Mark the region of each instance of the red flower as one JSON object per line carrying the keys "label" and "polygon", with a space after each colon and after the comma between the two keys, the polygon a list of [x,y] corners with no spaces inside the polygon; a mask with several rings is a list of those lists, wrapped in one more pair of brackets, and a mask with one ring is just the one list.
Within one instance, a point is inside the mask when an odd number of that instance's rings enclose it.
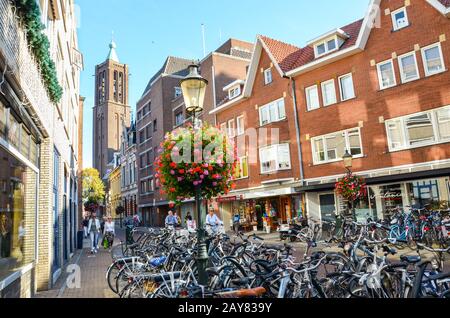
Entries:
{"label": "red flower", "polygon": [[177,172],[179,172],[179,174],[185,174],[185,170],[183,169],[181,169]]}

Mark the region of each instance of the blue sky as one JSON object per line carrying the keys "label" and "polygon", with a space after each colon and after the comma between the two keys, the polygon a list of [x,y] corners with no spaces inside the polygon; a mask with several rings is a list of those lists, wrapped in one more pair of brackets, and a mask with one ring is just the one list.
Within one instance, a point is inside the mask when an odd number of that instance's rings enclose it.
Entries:
{"label": "blue sky", "polygon": [[104,61],[108,53],[108,47],[113,30],[120,61],[129,65],[131,74],[130,91],[130,106],[134,109],[137,101],[141,96],[150,77],[159,70],[168,55],[199,59],[203,57],[201,24],[205,24],[206,44],[207,53],[214,50],[230,37],[253,42],[258,34],[266,35],[301,47],[308,41],[334,28],[343,26],[364,16],[370,0],[264,0],[127,0],[75,0],[78,6],[79,24],[78,34],[80,48],[84,56],[85,68],[81,78],[81,95],[86,97],[84,112],[84,167],[90,167],[92,163],[92,110],[94,99],[94,77],[95,65]]}

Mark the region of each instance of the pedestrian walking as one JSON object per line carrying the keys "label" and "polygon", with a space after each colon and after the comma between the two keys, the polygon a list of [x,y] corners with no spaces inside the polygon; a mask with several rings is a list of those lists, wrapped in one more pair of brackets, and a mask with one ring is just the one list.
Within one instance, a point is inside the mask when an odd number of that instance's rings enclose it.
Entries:
{"label": "pedestrian walking", "polygon": [[100,232],[101,234],[101,226],[100,221],[97,219],[95,211],[94,213],[92,213],[92,214],[88,224],[88,230],[90,235],[91,245],[91,254],[97,253],[99,248],[98,246],[99,236]]}
{"label": "pedestrian walking", "polygon": [[240,226],[240,215],[238,211],[235,211],[233,219],[233,228],[235,233],[237,234],[239,232]]}
{"label": "pedestrian walking", "polygon": [[193,220],[192,215],[191,217],[190,213],[189,211],[186,217],[186,224],[188,232],[193,233],[196,231],[197,227],[195,220]]}
{"label": "pedestrian walking", "polygon": [[115,224],[111,216],[108,216],[105,225],[103,234],[105,239],[107,243],[107,247],[104,247],[110,250],[112,248],[115,236]]}
{"label": "pedestrian walking", "polygon": [[84,234],[84,238],[87,239],[88,237],[88,231],[89,219],[87,216],[83,219],[82,223]]}

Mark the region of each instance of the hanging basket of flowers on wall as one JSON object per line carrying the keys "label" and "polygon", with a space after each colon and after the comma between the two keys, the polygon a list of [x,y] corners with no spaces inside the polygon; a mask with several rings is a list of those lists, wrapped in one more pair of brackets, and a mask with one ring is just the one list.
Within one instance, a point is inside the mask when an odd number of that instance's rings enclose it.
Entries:
{"label": "hanging basket of flowers on wall", "polygon": [[367,187],[364,179],[349,173],[344,177],[337,182],[335,186],[335,192],[339,195],[344,199],[349,202],[357,202],[361,198],[367,195]]}
{"label": "hanging basket of flowers on wall", "polygon": [[179,128],[167,134],[164,141],[160,145],[159,154],[155,162],[155,171],[156,185],[161,188],[160,192],[171,200],[171,206],[180,204],[183,200],[195,197],[197,188],[201,186],[201,194],[203,199],[209,199],[228,194],[234,187],[234,174],[237,163],[236,159],[236,149],[229,138],[218,128],[205,124],[196,130],[191,126]]}

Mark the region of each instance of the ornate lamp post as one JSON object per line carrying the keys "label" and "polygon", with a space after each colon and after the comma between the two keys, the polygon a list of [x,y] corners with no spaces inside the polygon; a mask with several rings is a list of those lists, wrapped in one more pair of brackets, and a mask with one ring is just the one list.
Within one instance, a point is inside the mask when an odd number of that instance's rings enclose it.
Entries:
{"label": "ornate lamp post", "polygon": [[[203,107],[206,90],[208,83],[208,81],[201,76],[198,71],[199,66],[194,64],[189,67],[190,74],[181,81],[181,86],[186,109],[187,112],[192,114],[194,126],[197,130],[196,119],[196,114],[202,112],[204,107]],[[207,285],[208,281],[208,277],[206,273],[206,269],[208,261],[208,256],[205,238],[204,219],[201,213],[202,191],[201,184],[196,186],[196,194],[195,198],[197,213],[198,234],[197,255],[198,278],[201,285]]]}

